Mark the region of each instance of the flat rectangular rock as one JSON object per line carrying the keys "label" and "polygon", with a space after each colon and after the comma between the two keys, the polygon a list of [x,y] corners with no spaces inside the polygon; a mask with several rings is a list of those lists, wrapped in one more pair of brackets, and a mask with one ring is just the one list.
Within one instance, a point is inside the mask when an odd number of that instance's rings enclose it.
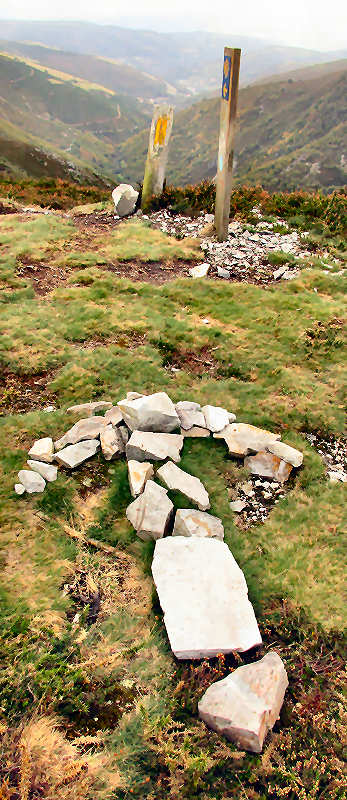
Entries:
{"label": "flat rectangular rock", "polygon": [[170,458],[177,463],[180,459],[180,451],[183,447],[184,437],[178,434],[154,433],[150,432],[134,431],[131,436],[126,446],[126,455],[128,460],[145,461],[149,459],[156,460],[163,460]]}
{"label": "flat rectangular rock", "polygon": [[67,409],[67,413],[78,413],[82,414],[86,416],[90,416],[104,410],[111,409],[112,403],[107,401],[103,401],[99,401],[89,402],[82,404],[72,406]]}
{"label": "flat rectangular rock", "polygon": [[105,419],[101,416],[92,416],[90,417],[81,419],[62,437],[55,442],[55,449],[60,450],[70,444],[73,445],[81,441],[94,439],[99,437],[101,431],[105,426]]}
{"label": "flat rectangular rock", "polygon": [[96,453],[100,447],[100,442],[94,439],[93,440],[80,442],[74,445],[69,446],[55,454],[55,459],[63,466],[71,469],[77,467]]}
{"label": "flat rectangular rock", "polygon": [[164,620],[173,653],[180,659],[194,659],[214,657],[219,653],[244,652],[262,642],[253,609],[248,599],[247,585],[243,574],[225,543],[211,538],[189,537],[178,536],[164,538],[156,543],[152,568],[152,572],[164,616]]}
{"label": "flat rectangular rock", "polygon": [[181,433],[184,437],[205,438],[209,438],[210,436],[210,432],[207,428],[197,427],[199,426],[194,426],[189,429],[185,429],[181,428]]}
{"label": "flat rectangular rock", "polygon": [[297,468],[301,466],[303,461],[303,453],[282,442],[275,441],[268,443],[267,447],[268,451],[290,464],[294,467]]}
{"label": "flat rectangular rock", "polygon": [[197,478],[185,472],[172,462],[169,461],[157,471],[157,475],[165,484],[169,489],[173,489],[179,491],[195,503],[201,511],[205,511],[210,508],[209,496],[201,481]]}
{"label": "flat rectangular rock", "polygon": [[248,448],[248,452],[257,452],[266,448],[270,442],[280,440],[281,436],[249,424],[236,422],[232,422],[229,426],[229,435],[232,434],[239,444],[245,448]]}

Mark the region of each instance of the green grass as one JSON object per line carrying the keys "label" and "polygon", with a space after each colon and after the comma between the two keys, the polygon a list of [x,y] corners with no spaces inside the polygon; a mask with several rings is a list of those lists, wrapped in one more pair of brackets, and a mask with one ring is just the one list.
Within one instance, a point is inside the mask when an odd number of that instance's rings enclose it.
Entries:
{"label": "green grass", "polygon": [[[0,404],[7,416],[0,418],[1,621],[0,722],[5,732],[2,763],[14,764],[10,783],[13,793],[26,779],[36,792],[35,769],[26,773],[19,743],[22,727],[37,716],[52,719],[58,714],[61,735],[73,736],[83,757],[92,750],[104,760],[99,784],[87,783],[78,797],[162,800],[166,798],[221,800],[230,796],[252,800],[283,796],[313,800],[346,798],[346,698],[345,683],[347,588],[345,561],[347,520],[346,485],[328,483],[322,461],[303,435],[310,430],[340,437],[345,431],[347,370],[346,349],[346,278],[326,269],[317,261],[293,280],[264,289],[255,285],[181,279],[158,286],[119,279],[92,258],[155,260],[198,257],[195,243],[176,241],[137,222],[127,222],[83,252],[83,239],[73,220],[55,214],[34,218],[11,216],[0,221],[2,291],[4,295],[0,325],[0,353],[4,375],[23,376],[30,387],[36,376],[47,373],[48,386],[58,399],[56,412],[11,413],[11,397],[0,385]],[[47,435],[57,438],[70,426],[64,410],[71,404],[101,397],[116,402],[128,391],[167,391],[173,401],[184,398],[223,406],[236,413],[238,419],[280,432],[284,441],[304,451],[304,463],[288,495],[276,504],[265,522],[242,530],[229,506],[229,490],[245,472],[228,457],[224,441],[186,439],[180,466],[203,480],[211,498],[211,513],[223,519],[225,539],[244,572],[264,641],[261,654],[275,648],[286,662],[290,683],[281,717],[261,756],[242,753],[206,728],[197,718],[197,701],[209,684],[257,654],[179,664],[172,658],[150,572],[153,543],[141,543],[123,513],[130,499],[125,461],[105,463],[99,455],[73,475],[60,472],[56,483],[47,485],[44,495],[17,497],[12,487],[34,439]],[[45,296],[34,296],[30,279],[18,277],[18,259],[25,254],[52,267],[58,261],[69,266],[68,280]],[[77,598],[86,591],[87,577],[102,589],[102,607],[96,625],[86,625],[87,610]],[[118,548],[114,558],[67,535],[75,531]],[[190,352],[201,353],[201,372],[189,372]],[[0,787],[4,794],[9,768],[0,766]],[[37,751],[28,744],[27,762],[34,765]],[[213,378],[204,366],[206,357],[217,366]],[[76,793],[71,769],[63,785]],[[75,581],[74,598],[62,589]],[[172,372],[169,365],[180,362],[180,372]]]}

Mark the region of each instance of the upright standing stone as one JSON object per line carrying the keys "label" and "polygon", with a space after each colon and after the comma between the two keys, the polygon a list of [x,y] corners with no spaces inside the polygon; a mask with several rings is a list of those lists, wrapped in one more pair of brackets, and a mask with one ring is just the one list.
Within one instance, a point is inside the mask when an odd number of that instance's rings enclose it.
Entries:
{"label": "upright standing stone", "polygon": [[288,682],[286,671],[280,656],[275,652],[269,652],[259,661],[238,668],[224,679],[214,683],[209,687],[199,703],[199,715],[210,728],[225,735],[228,739],[236,743],[238,747],[257,753],[261,752],[266,734],[272,728],[279,716]]}
{"label": "upright standing stone", "polygon": [[149,139],[149,144],[143,184],[141,205],[142,210],[146,211],[148,207],[148,202],[151,196],[161,194],[164,182],[168,153],[169,140],[172,128],[173,120],[173,108],[166,105],[155,105],[154,109]]}
{"label": "upright standing stone", "polygon": [[243,574],[225,543],[212,538],[174,536],[157,541],[152,566],[152,571],[161,606],[164,612],[164,620],[172,650],[178,659],[214,657],[219,653],[243,652],[261,643],[261,638],[252,606],[248,599],[247,585]]}
{"label": "upright standing stone", "polygon": [[217,167],[217,183],[215,209],[215,219],[214,223],[219,241],[227,241],[230,210],[230,202],[233,172],[233,148],[234,132],[236,117],[241,50],[236,48],[226,48],[224,52],[224,57],[222,91],[219,147]]}

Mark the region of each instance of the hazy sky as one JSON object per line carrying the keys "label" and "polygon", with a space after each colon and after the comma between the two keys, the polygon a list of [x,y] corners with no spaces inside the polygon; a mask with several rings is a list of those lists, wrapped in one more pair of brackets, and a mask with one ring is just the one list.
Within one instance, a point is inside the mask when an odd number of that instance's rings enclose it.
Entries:
{"label": "hazy sky", "polygon": [[259,36],[277,43],[322,50],[347,49],[347,0],[260,0],[242,0],[237,3],[230,0],[150,0],[97,0],[58,0],[29,0],[0,0],[0,39],[1,35],[1,18],[11,19],[52,20],[84,20],[102,23],[120,24],[129,27],[177,31],[202,30]]}

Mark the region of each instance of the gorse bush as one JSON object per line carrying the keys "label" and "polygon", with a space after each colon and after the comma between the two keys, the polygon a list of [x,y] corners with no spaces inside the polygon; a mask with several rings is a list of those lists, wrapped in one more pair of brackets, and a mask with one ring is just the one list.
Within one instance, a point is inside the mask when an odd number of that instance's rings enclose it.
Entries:
{"label": "gorse bush", "polygon": [[67,210],[77,205],[89,203],[96,203],[109,199],[111,191],[100,181],[101,186],[94,186],[80,185],[64,180],[52,178],[45,178],[38,180],[30,180],[14,181],[9,178],[0,178],[0,196],[8,198],[12,200],[42,207],[49,207],[56,210]]}

